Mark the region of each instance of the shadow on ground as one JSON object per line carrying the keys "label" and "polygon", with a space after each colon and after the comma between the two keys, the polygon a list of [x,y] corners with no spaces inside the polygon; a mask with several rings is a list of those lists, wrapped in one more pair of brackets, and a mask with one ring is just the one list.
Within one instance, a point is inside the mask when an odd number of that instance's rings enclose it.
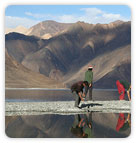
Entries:
{"label": "shadow on ground", "polygon": [[102,106],[104,104],[92,103],[90,104],[82,104],[81,107],[82,108],[88,107],[88,109],[91,105],[91,107],[98,106]]}

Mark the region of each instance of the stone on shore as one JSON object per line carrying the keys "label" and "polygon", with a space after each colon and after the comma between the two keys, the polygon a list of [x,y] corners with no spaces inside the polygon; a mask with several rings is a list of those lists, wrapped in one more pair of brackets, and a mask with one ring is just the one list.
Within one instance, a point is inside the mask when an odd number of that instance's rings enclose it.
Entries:
{"label": "stone on shore", "polygon": [[83,108],[81,109],[74,107],[75,102],[73,101],[65,101],[45,102],[6,102],[6,116],[10,116],[25,115],[32,115],[51,114],[83,114],[87,112],[94,112],[113,113],[130,113],[131,102],[129,101],[121,100],[123,101],[119,101],[115,100],[117,101],[85,101],[80,103],[80,106]]}

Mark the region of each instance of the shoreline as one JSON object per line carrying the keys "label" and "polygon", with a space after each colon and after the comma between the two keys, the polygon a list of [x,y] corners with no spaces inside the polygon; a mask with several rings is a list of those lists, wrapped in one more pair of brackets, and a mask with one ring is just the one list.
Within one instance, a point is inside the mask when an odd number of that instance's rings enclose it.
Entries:
{"label": "shoreline", "polygon": [[[71,91],[70,88],[5,88],[5,90],[41,90],[54,91],[64,91],[62,90],[67,91]],[[107,89],[101,88],[103,89],[99,88],[93,88],[94,91],[119,91],[116,89]]]}
{"label": "shoreline", "polygon": [[93,112],[112,113],[130,113],[131,111],[131,101],[125,101],[127,100],[118,101],[115,100],[111,101],[83,101],[80,103],[80,107],[82,104],[82,109],[80,109],[76,107],[74,107],[74,101],[65,101],[47,102],[6,102],[5,105],[5,115],[8,116],[28,115],[34,115],[53,114],[63,114],[67,115],[76,114],[84,114],[88,112]]}

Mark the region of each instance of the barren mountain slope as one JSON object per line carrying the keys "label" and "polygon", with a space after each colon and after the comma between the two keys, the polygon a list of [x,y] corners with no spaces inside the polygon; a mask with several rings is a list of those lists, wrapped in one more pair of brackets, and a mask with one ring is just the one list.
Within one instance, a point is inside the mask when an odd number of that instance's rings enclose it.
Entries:
{"label": "barren mountain slope", "polygon": [[[93,85],[100,88],[104,87],[108,87],[106,88],[112,87],[112,88],[116,86],[115,83],[117,79],[125,79],[129,81],[131,80],[131,66],[130,68],[131,60],[131,48],[129,44],[128,46],[122,47],[111,52],[102,54],[103,55],[98,56],[86,64],[86,65],[79,69],[79,71],[72,73],[71,72],[65,76],[64,80],[66,85],[69,86],[74,82],[81,80],[84,80],[84,76],[85,72],[87,69],[89,65],[93,65],[94,69],[93,70],[94,75],[94,79],[93,81],[97,83],[95,84]],[[109,77],[110,78],[110,82],[107,82],[106,77],[107,77],[109,81]],[[118,72],[118,67],[120,67],[121,72]],[[99,86],[98,86],[97,82],[99,81]],[[111,74],[109,76],[109,73],[113,73]],[[102,78],[105,77],[104,79]],[[108,85],[109,83],[109,87]]]}
{"label": "barren mountain slope", "polygon": [[37,24],[28,29],[26,33],[24,34],[29,35],[34,35],[40,37],[44,39],[48,39],[51,38],[51,37],[56,35],[60,33],[65,31],[65,29],[66,31],[68,27],[72,25],[71,23],[67,24],[69,23],[59,23],[54,21],[48,20],[49,21],[44,21]]}
{"label": "barren mountain slope", "polygon": [[52,38],[39,50],[33,54],[33,53],[29,54],[25,57],[23,61],[23,65],[31,69],[32,70],[39,72],[48,76],[53,68],[61,71],[63,74],[67,74],[67,73],[79,70],[81,67],[85,65],[90,61],[97,57],[107,53],[108,54],[113,51],[119,48],[121,48],[130,44],[130,38],[131,40],[130,31],[130,23],[124,23],[120,25],[115,26],[111,28],[110,25],[102,25],[100,24],[94,25],[78,22],[70,27],[68,31],[58,36]]}
{"label": "barren mountain slope", "polygon": [[26,55],[30,53],[33,53],[39,50],[41,46],[45,43],[45,40],[40,39],[34,36],[28,36],[21,34],[13,32],[14,33],[10,33],[5,36],[5,48],[6,48],[9,55],[13,57],[20,63],[21,63]]}
{"label": "barren mountain slope", "polygon": [[[80,79],[84,80],[83,76],[84,72],[89,63],[95,65],[94,72],[94,81],[97,81],[110,72],[114,70],[123,63],[129,64],[131,55],[130,56],[131,47],[130,49],[131,43],[131,22],[115,22],[108,24],[95,24],[95,25],[82,22],[77,22],[69,27],[66,31],[62,33],[47,40],[43,40],[33,36],[18,35],[13,33],[6,35],[6,47],[8,51],[8,54],[21,63],[26,67],[33,71],[55,79],[64,82],[69,85],[76,80]],[[128,76],[130,79],[130,75],[125,75]],[[127,69],[130,71],[130,68]]]}
{"label": "barren mountain slope", "polygon": [[6,58],[5,65],[6,63],[5,72],[5,86],[9,88],[20,88],[18,87],[23,88],[34,87],[51,88],[55,88],[64,87],[63,84],[62,84],[58,82],[53,80],[54,79],[49,79],[49,78],[44,76],[44,75],[37,73],[35,73],[26,68],[22,65],[17,62],[12,58],[8,55],[7,51],[6,50],[5,60]]}

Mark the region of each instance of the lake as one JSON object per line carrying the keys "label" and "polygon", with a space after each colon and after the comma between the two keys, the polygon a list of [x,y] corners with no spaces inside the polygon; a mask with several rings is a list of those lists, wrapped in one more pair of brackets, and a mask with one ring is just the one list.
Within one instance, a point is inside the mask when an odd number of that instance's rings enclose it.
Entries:
{"label": "lake", "polygon": [[[89,112],[85,114],[68,115],[50,114],[42,115],[8,116],[5,117],[5,131],[7,135],[8,136],[14,138],[70,138],[78,138],[82,137],[97,138],[123,138],[129,136],[129,135],[131,131],[131,122],[130,124],[131,119],[130,114],[126,113],[109,113],[93,112]],[[5,101],[8,102],[26,102],[35,101],[39,102],[43,101],[70,101],[74,100],[74,99],[70,91],[71,90],[6,90],[5,95]],[[118,100],[118,94],[116,90],[108,90],[94,89],[93,92],[93,100]],[[127,96],[126,99],[127,101]]]}

